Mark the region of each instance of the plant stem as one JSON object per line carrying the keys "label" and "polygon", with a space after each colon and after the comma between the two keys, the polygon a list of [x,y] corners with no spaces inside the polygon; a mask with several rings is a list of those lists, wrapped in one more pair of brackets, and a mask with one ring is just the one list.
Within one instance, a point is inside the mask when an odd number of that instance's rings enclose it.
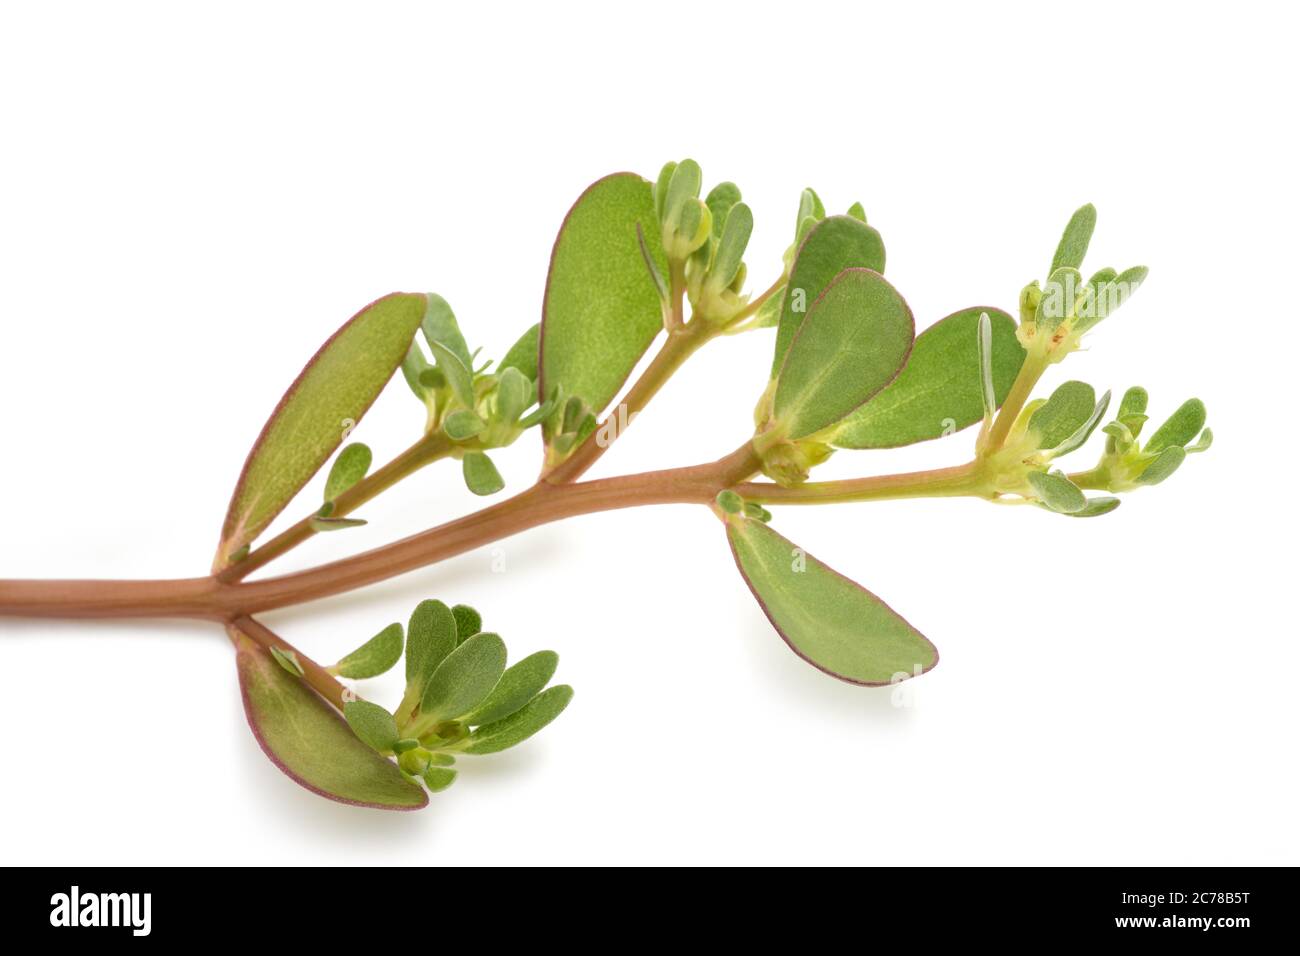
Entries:
{"label": "plant stem", "polygon": [[[383,467],[367,476],[335,499],[331,517],[343,517],[418,470],[449,455],[452,443],[440,432],[430,432]],[[220,579],[225,582],[237,581],[291,550],[318,533],[313,526],[314,514],[303,519],[256,549],[241,561],[219,572]]]}
{"label": "plant stem", "polygon": [[[601,423],[568,458],[543,474],[542,479],[546,484],[559,485],[575,482],[605,453],[631,419],[643,409],[672,375],[697,351],[719,332],[697,319],[668,333],[668,337],[648,367]],[[680,310],[680,298],[675,308]]]}
{"label": "plant stem", "polygon": [[518,495],[476,513],[367,552],[298,573],[252,582],[226,582],[217,577],[163,581],[0,581],[0,616],[59,618],[198,618],[229,622],[255,612],[302,603],[359,588],[462,553],[543,524],[577,515],[650,504],[711,502],[718,492],[757,473],[758,462],[748,441],[730,455],[708,464],[565,485],[555,485],[542,481]]}
{"label": "plant stem", "polygon": [[984,488],[978,461],[958,466],[892,475],[823,482],[812,482],[792,487],[786,487],[766,482],[742,483],[731,489],[749,501],[765,504],[816,504],[887,500],[921,497],[946,497],[959,496],[992,497]]}
{"label": "plant stem", "polygon": [[239,616],[227,623],[227,630],[233,640],[238,643],[236,635],[241,635],[252,640],[269,651],[274,647],[284,651],[292,651],[302,669],[305,682],[341,712],[346,701],[345,694],[347,690],[337,679],[311,658],[256,620],[247,616]]}
{"label": "plant stem", "polygon": [[779,291],[784,288],[788,280],[783,272],[771,286],[747,304],[744,309],[731,319],[724,332],[728,335],[750,330],[756,326],[744,324],[746,319],[753,317],[767,300]]}
{"label": "plant stem", "polygon": [[1047,358],[1031,347],[1005,400],[981,450],[982,454],[991,454],[1002,447],[1014,423],[1049,364]]}

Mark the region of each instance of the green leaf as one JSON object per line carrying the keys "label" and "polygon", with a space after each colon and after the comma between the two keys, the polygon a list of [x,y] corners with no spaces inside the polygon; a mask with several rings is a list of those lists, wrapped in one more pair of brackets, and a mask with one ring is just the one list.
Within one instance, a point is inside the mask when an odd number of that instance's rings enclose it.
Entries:
{"label": "green leaf", "polygon": [[998,406],[993,375],[992,352],[993,345],[992,334],[992,322],[988,313],[984,311],[979,314],[977,333],[977,351],[983,420],[991,422]]}
{"label": "green leaf", "polygon": [[464,717],[464,723],[473,726],[489,724],[507,717],[521,709],[544,688],[554,674],[558,664],[558,654],[552,651],[539,651],[525,658],[507,669],[493,691],[468,715]]}
{"label": "green leaf", "polygon": [[498,635],[490,633],[480,633],[468,639],[449,654],[429,679],[420,702],[421,721],[431,726],[439,722],[458,718],[468,713],[485,700],[497,685],[505,669],[507,651],[504,643]]}
{"label": "green leaf", "polygon": [[521,709],[507,717],[480,727],[471,734],[461,749],[467,754],[482,755],[499,752],[519,744],[538,732],[555,719],[567,707],[573,696],[573,689],[568,685],[557,685],[542,692]]}
{"label": "green leaf", "polygon": [[652,188],[653,205],[656,221],[662,222],[664,215],[664,209],[669,186],[677,166],[676,161],[668,161],[662,168]]}
{"label": "green leaf", "polygon": [[796,222],[796,229],[800,228],[805,221],[810,218],[816,221],[820,221],[826,218],[826,211],[822,201],[814,189],[808,187],[803,190],[800,197],[800,202]]}
{"label": "green leaf", "polygon": [[504,481],[496,467],[488,456],[480,452],[471,452],[464,455],[462,462],[463,476],[468,489],[476,495],[485,496],[497,493],[504,488]]}
{"label": "green leaf", "polygon": [[1096,223],[1096,209],[1091,203],[1081,207],[1074,213],[1066,227],[1054,255],[1049,275],[1063,267],[1076,269],[1080,268],[1086,254]]}
{"label": "green leaf", "polygon": [[418,343],[412,342],[401,365],[402,374],[413,394],[423,402],[425,400],[430,387],[425,380],[433,370]]}
{"label": "green leaf", "polygon": [[753,520],[728,520],[728,535],[737,566],[772,624],[795,653],[819,669],[844,681],[872,686],[884,685],[931,669],[938,661],[938,652],[928,640],[876,596],[812,557],[764,524]]}
{"label": "green leaf", "polygon": [[434,293],[428,293],[425,313],[420,324],[424,337],[431,347],[440,346],[454,355],[465,368],[472,368],[472,359],[470,351],[451,308],[444,298]]}
{"label": "green leaf", "polygon": [[229,556],[251,541],[267,526],[314,475],[344,439],[345,432],[358,423],[407,354],[426,305],[422,295],[394,294],[374,302],[351,319],[322,346],[280,401],[251,450],[233,494],[224,523],[217,561],[218,568],[228,565]]}
{"label": "green leaf", "polygon": [[993,381],[997,405],[1002,404],[1024,361],[1025,351],[1017,339],[1015,321],[1005,312],[985,307],[973,307],[949,315],[921,333],[916,339],[908,360],[898,377],[847,418],[835,435],[834,445],[856,449],[897,447],[937,438],[980,421],[983,411],[976,332],[980,313],[987,312],[991,316]]}
{"label": "green leaf", "polygon": [[1094,431],[1108,407],[1111,399],[1111,394],[1108,390],[1097,402],[1091,414],[1070,436],[1057,446],[1049,450],[1049,454],[1053,457],[1060,457],[1075,451],[1085,443]]}
{"label": "green leaf", "polygon": [[[722,182],[715,186],[707,196],[705,202],[711,213],[713,234],[716,238],[721,235],[729,214],[735,206],[741,202],[742,195],[738,186],[731,182]],[[752,214],[750,220],[752,229]]]}
{"label": "green leaf", "polygon": [[1082,518],[1099,516],[1107,514],[1119,507],[1122,501],[1116,497],[1097,497],[1088,499],[1083,509],[1077,512],[1069,513],[1070,517]]}
{"label": "green leaf", "polygon": [[1197,440],[1194,444],[1186,446],[1185,450],[1188,454],[1204,452],[1211,447],[1213,440],[1213,434],[1211,428],[1204,428]]}
{"label": "green leaf", "polygon": [[1095,392],[1090,385],[1077,381],[1068,381],[1057,388],[1045,403],[1036,410],[1029,420],[1028,429],[1037,433],[1037,447],[1041,449],[1055,448],[1071,437],[1088,419],[1096,405]]}
{"label": "green leaf", "polygon": [[749,207],[743,203],[737,203],[728,214],[725,225],[721,231],[714,257],[709,269],[708,282],[714,288],[719,290],[724,289],[731,285],[738,272],[753,229],[753,215]]}
{"label": "green leaf", "polygon": [[1083,511],[1087,505],[1087,500],[1082,491],[1060,472],[1039,472],[1035,471],[1028,474],[1028,482],[1046,507],[1055,512],[1066,514],[1073,514]]}
{"label": "green leaf", "polygon": [[467,409],[461,409],[448,414],[443,422],[443,429],[449,439],[456,441],[460,441],[469,439],[483,432],[487,424],[475,413]]}
{"label": "green leaf", "polygon": [[[664,224],[670,228],[674,228],[683,223],[688,210],[696,208],[694,201],[698,198],[702,183],[702,171],[698,163],[691,159],[686,159],[676,165],[669,180],[664,202],[662,215]],[[685,232],[693,232],[692,228],[688,225]]]}
{"label": "green leaf", "polygon": [[431,767],[423,774],[423,781],[430,792],[437,793],[445,790],[453,784],[457,776],[457,770],[440,767]]}
{"label": "green leaf", "polygon": [[457,623],[454,613],[440,600],[424,600],[416,607],[409,620],[407,630],[406,665],[406,679],[408,686],[415,688],[417,702],[429,678],[451,652],[456,648],[458,640]]}
{"label": "green leaf", "polygon": [[403,649],[404,633],[400,623],[393,623],[386,627],[358,648],[344,657],[331,669],[336,675],[351,679],[363,679],[375,677],[391,669],[401,657]]}
{"label": "green leaf", "polygon": [[337,456],[328,476],[324,494],[324,501],[333,501],[366,476],[372,462],[372,452],[365,444],[356,443],[346,446]]}
{"label": "green leaf", "polygon": [[294,651],[289,649],[282,649],[278,647],[271,647],[270,652],[274,660],[287,672],[297,677],[304,677],[304,671]]}
{"label": "green leaf", "polygon": [[457,642],[462,643],[470,637],[480,632],[482,628],[482,618],[478,611],[468,605],[458,604],[451,608],[456,624]]}
{"label": "green leaf", "polygon": [[1074,326],[1075,333],[1081,335],[1106,318],[1126,302],[1137,290],[1149,275],[1148,267],[1139,266],[1129,268],[1101,286],[1095,291],[1089,312],[1078,319]]}
{"label": "green leaf", "polygon": [[1077,297],[1082,281],[1078,270],[1070,267],[1061,267],[1052,273],[1044,286],[1037,307],[1035,318],[1039,336],[1053,334],[1061,324],[1075,315]]}
{"label": "green leaf", "polygon": [[822,220],[813,227],[801,244],[792,267],[782,303],[771,375],[775,377],[781,369],[794,338],[814,302],[840,273],[847,269],[865,268],[880,273],[884,271],[885,251],[880,235],[875,229],[849,216],[834,216]]}
{"label": "green leaf", "polygon": [[774,415],[786,425],[788,438],[798,440],[841,421],[895,378],[908,356],[914,335],[913,317],[904,300],[882,276],[867,269],[848,269],[835,278],[815,302],[791,344],[779,374],[774,403]]}
{"label": "green leaf", "polygon": [[509,424],[514,424],[533,401],[532,382],[516,368],[506,368],[499,373],[496,389],[496,419]]}
{"label": "green leaf", "polygon": [[540,324],[533,324],[511,347],[501,361],[498,372],[511,368],[517,369],[533,382],[537,379],[539,345],[540,339]]}
{"label": "green leaf", "polygon": [[387,754],[393,752],[400,739],[398,729],[393,715],[379,705],[363,700],[354,700],[344,704],[344,717],[358,738],[381,754]]}
{"label": "green leaf", "polygon": [[232,628],[237,646],[237,662],[243,702],[248,722],[264,753],[291,779],[315,793],[348,804],[385,809],[412,810],[427,805],[425,790],[406,781],[397,767],[361,741],[345,721],[303,682],[288,675],[256,643]]}
{"label": "green leaf", "polygon": [[716,504],[725,512],[729,514],[739,514],[743,509],[745,503],[742,497],[734,491],[729,490],[725,490],[718,493],[715,498]]}
{"label": "green leaf", "polygon": [[1144,453],[1158,453],[1171,446],[1183,447],[1196,438],[1206,422],[1206,408],[1201,400],[1194,398],[1185,402],[1161,425],[1144,446]]}
{"label": "green leaf", "polygon": [[357,527],[364,526],[367,522],[363,519],[341,517],[339,518],[317,515],[310,519],[310,525],[313,531],[323,533]]}
{"label": "green leaf", "polygon": [[868,222],[864,207],[861,202],[854,202],[847,211],[847,215],[864,223]]}
{"label": "green leaf", "polygon": [[1186,451],[1181,445],[1166,445],[1136,480],[1141,485],[1155,485],[1165,480],[1181,466],[1186,456]]}
{"label": "green leaf", "polygon": [[440,342],[430,342],[430,349],[436,364],[436,371],[443,376],[458,400],[466,406],[473,407],[474,403],[473,372],[457,355]]}
{"label": "green leaf", "polygon": [[1130,423],[1130,419],[1141,417],[1143,423],[1146,418],[1145,413],[1148,406],[1148,393],[1144,388],[1137,386],[1128,388],[1123,396],[1117,414],[1117,420],[1127,425],[1134,438],[1138,435],[1141,425],[1140,421],[1136,428]]}
{"label": "green leaf", "polygon": [[581,397],[596,413],[606,408],[663,325],[661,301],[643,261],[636,233],[638,223],[643,227],[644,239],[661,273],[667,274],[668,268],[648,182],[631,173],[619,173],[598,181],[577,200],[562,225],[553,250],[545,294],[541,331],[539,396],[546,396],[559,384],[565,395]]}

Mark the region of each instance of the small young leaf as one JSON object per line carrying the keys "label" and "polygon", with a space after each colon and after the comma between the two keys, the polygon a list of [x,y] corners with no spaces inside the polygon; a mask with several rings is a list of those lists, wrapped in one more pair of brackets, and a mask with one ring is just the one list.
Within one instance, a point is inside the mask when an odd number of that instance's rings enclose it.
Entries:
{"label": "small young leaf", "polygon": [[293,650],[271,647],[270,652],[275,661],[286,671],[296,677],[304,677],[304,671]]}
{"label": "small young leaf", "polygon": [[652,188],[653,205],[656,222],[663,222],[668,189],[677,166],[676,161],[668,161],[662,168]]}
{"label": "small young leaf", "polygon": [[498,373],[510,368],[516,368],[531,381],[537,380],[540,325],[534,324],[510,348],[500,363]]}
{"label": "small young leaf", "polygon": [[1090,314],[1081,315],[1074,327],[1076,333],[1081,335],[1114,312],[1132,296],[1145,280],[1149,272],[1147,267],[1140,266],[1127,269],[1094,291],[1090,305]]}
{"label": "small young leaf", "polygon": [[737,203],[730,211],[721,233],[709,272],[708,281],[709,285],[718,290],[724,289],[731,285],[738,272],[753,229],[753,214],[745,203]]}
{"label": "small young leaf", "polygon": [[513,367],[500,371],[496,391],[496,416],[499,421],[506,423],[513,423],[517,421],[528,406],[533,403],[532,382],[521,372]]}
{"label": "small young leaf", "polygon": [[226,515],[216,563],[219,568],[228,565],[230,555],[255,538],[314,475],[344,439],[345,431],[360,420],[407,355],[426,307],[423,295],[394,294],[372,303],[351,319],[322,346],[287,392],[264,427],[246,461]]}
{"label": "small young leaf", "polygon": [[1046,507],[1055,512],[1066,514],[1073,514],[1083,511],[1087,505],[1086,497],[1081,490],[1060,472],[1036,472],[1029,472],[1028,480],[1033,489]]}
{"label": "small young leaf", "polygon": [[456,770],[440,767],[431,767],[423,774],[423,781],[430,792],[437,793],[445,790],[453,784],[457,776]]}
{"label": "small young leaf", "polygon": [[1077,294],[1082,282],[1078,270],[1070,267],[1060,267],[1051,274],[1043,288],[1041,297],[1038,302],[1035,320],[1040,335],[1050,335],[1066,320],[1074,317],[1076,306]]}
{"label": "small young leaf", "polygon": [[487,424],[475,413],[467,409],[461,409],[448,414],[443,422],[443,429],[449,439],[456,441],[463,441],[482,433]]}
{"label": "small young leaf", "polygon": [[577,200],[562,225],[553,250],[545,294],[541,329],[539,397],[545,398],[554,386],[561,385],[566,395],[580,396],[597,413],[607,406],[663,325],[661,299],[646,269],[635,229],[641,224],[646,244],[662,274],[669,273],[649,183],[635,174],[618,173],[596,182]]}
{"label": "small young leaf", "polygon": [[1203,429],[1197,441],[1193,444],[1186,446],[1185,450],[1188,454],[1204,452],[1210,448],[1213,441],[1213,434],[1211,429],[1207,427]]}
{"label": "small young leaf", "polygon": [[1116,497],[1097,497],[1088,499],[1084,508],[1077,512],[1069,513],[1070,517],[1082,518],[1099,516],[1107,514],[1119,507],[1122,501]]}
{"label": "small young leaf", "polygon": [[722,182],[715,186],[709,193],[705,201],[711,213],[713,233],[716,237],[722,234],[728,215],[737,204],[741,202],[741,192],[738,186],[731,182]]}
{"label": "small young leaf", "polygon": [[372,463],[372,451],[363,443],[354,443],[345,447],[336,458],[327,479],[324,495],[324,501],[331,502],[365,477]]}
{"label": "small young leaf", "polygon": [[1136,480],[1141,485],[1155,485],[1165,480],[1179,468],[1185,459],[1187,451],[1180,445],[1175,444],[1164,447]]}
{"label": "small young leaf", "polygon": [[364,526],[367,522],[363,519],[341,517],[339,518],[317,515],[310,520],[310,525],[313,531],[323,533],[356,527]]}
{"label": "small young leaf", "polygon": [[1157,430],[1146,443],[1143,450],[1148,453],[1158,453],[1171,446],[1183,447],[1195,438],[1204,426],[1206,419],[1206,408],[1201,400],[1193,398],[1182,404]]}
{"label": "small young leaf", "polygon": [[420,702],[421,721],[430,727],[442,721],[456,719],[470,712],[492,692],[501,678],[506,665],[506,648],[500,637],[490,633],[479,633],[461,644],[446,657],[429,679]]}
{"label": "small young leaf", "polygon": [[982,418],[991,421],[997,409],[997,401],[993,374],[992,351],[992,323],[988,313],[982,310],[978,322],[977,349],[980,371],[982,410]]}
{"label": "small young leaf", "polygon": [[977,344],[978,315],[987,312],[991,317],[993,382],[996,402],[1000,406],[1015,380],[1026,354],[1017,337],[1015,321],[1006,313],[993,308],[975,307],[945,317],[918,335],[906,364],[898,377],[847,418],[836,433],[834,444],[845,449],[892,448],[943,437],[979,421],[983,412]]}
{"label": "small young leaf", "polygon": [[908,356],[914,335],[913,317],[904,300],[882,276],[867,269],[848,269],[835,278],[816,301],[795,336],[779,374],[774,403],[774,415],[786,425],[788,438],[801,439],[841,421],[895,378]]}
{"label": "small young leaf", "polygon": [[[1128,419],[1140,416],[1145,420],[1145,414],[1148,404],[1148,392],[1140,386],[1129,387],[1123,395],[1117,414],[1117,420],[1128,425]],[[1130,430],[1135,438],[1139,432],[1130,425]]]}
{"label": "small young leaf", "polygon": [[358,648],[344,657],[331,669],[336,675],[351,679],[367,679],[384,673],[394,666],[402,655],[404,639],[403,627],[398,622],[386,627]]}
{"label": "small young leaf", "polygon": [[847,215],[864,223],[868,222],[864,207],[861,202],[854,202],[847,211]]}
{"label": "small young leaf", "polygon": [[428,804],[425,790],[406,781],[397,767],[361,741],[345,721],[305,683],[286,674],[260,646],[235,629],[230,630],[237,644],[237,662],[245,714],[259,745],[276,766],[297,783],[318,794],[347,804],[393,810],[416,810]]}
{"label": "small young leaf", "polygon": [[400,367],[404,378],[412,392],[420,400],[425,402],[430,385],[425,379],[434,371],[417,342],[413,341]]}
{"label": "small young leaf", "polygon": [[669,180],[663,207],[663,223],[671,229],[684,224],[686,233],[693,232],[693,227],[684,220],[690,210],[698,208],[695,204],[702,185],[702,171],[698,163],[691,159],[686,159],[676,165]]}
{"label": "small young leaf", "polygon": [[1096,209],[1091,203],[1081,207],[1074,213],[1065,229],[1052,261],[1049,275],[1064,267],[1079,269],[1085,257],[1096,223]]}
{"label": "small young leaf", "polygon": [[1057,447],[1071,437],[1088,419],[1096,405],[1095,392],[1090,385],[1077,381],[1068,381],[1057,388],[1045,403],[1036,410],[1030,418],[1028,428],[1038,435],[1037,447],[1048,449]]}
{"label": "small young leaf", "polygon": [[354,700],[344,704],[344,717],[358,738],[381,754],[387,754],[393,752],[399,740],[399,732],[393,715],[379,705],[363,700]]}
{"label": "small young leaf", "polygon": [[573,696],[573,689],[567,685],[557,685],[540,693],[521,709],[502,719],[480,727],[471,734],[461,749],[467,754],[482,755],[499,752],[519,744],[538,732],[555,719],[567,707]]}
{"label": "small young leaf", "polygon": [[938,652],[928,640],[877,597],[808,554],[761,522],[750,520],[728,520],[728,535],[738,568],[773,626],[796,654],[824,672],[848,682],[872,686],[885,685],[931,669],[938,661]]}
{"label": "small young leaf", "polygon": [[525,658],[507,669],[493,691],[469,714],[463,718],[463,722],[472,726],[488,724],[502,719],[521,709],[543,689],[553,676],[558,664],[558,654],[552,651],[539,651]]}
{"label": "small young leaf", "polygon": [[715,497],[716,504],[725,512],[729,514],[739,514],[742,510],[745,503],[742,497],[734,491],[724,490]]}
{"label": "small young leaf", "polygon": [[1097,402],[1090,416],[1065,440],[1048,453],[1053,457],[1060,457],[1075,451],[1085,443],[1091,435],[1108,408],[1112,393],[1108,390]]}
{"label": "small young leaf", "polygon": [[465,362],[441,342],[430,342],[430,350],[436,363],[435,371],[442,375],[459,401],[470,408],[474,405],[473,372]]}
{"label": "small young leaf", "polygon": [[451,608],[456,624],[457,642],[462,643],[469,638],[480,632],[482,627],[482,621],[480,613],[472,607],[462,604],[457,604]]}
{"label": "small young leaf", "polygon": [[481,452],[471,452],[464,455],[462,462],[463,477],[469,490],[480,497],[497,493],[504,488],[504,480],[489,457]]}
{"label": "small young leaf", "polygon": [[472,368],[472,356],[451,307],[443,297],[430,292],[427,296],[427,303],[421,326],[424,337],[431,347],[437,344],[455,356],[465,368]]}
{"label": "small young leaf", "polygon": [[834,279],[847,269],[869,269],[881,274],[884,270],[885,250],[880,235],[875,229],[856,219],[846,216],[834,216],[823,219],[813,226],[798,249],[782,301],[782,311],[779,319],[771,377],[776,377],[785,361],[788,350],[812,305]]}
{"label": "small young leaf", "polygon": [[453,611],[439,600],[425,600],[416,607],[409,620],[407,630],[406,665],[406,680],[409,687],[414,687],[421,694],[428,678],[457,646],[457,621]]}

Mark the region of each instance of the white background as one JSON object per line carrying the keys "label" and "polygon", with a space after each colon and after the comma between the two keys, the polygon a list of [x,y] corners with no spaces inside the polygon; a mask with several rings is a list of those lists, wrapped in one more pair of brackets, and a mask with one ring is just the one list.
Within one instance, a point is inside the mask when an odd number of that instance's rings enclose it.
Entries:
{"label": "white background", "polygon": [[[1199,394],[1219,441],[1164,485],[1134,494],[1115,515],[1087,522],[960,499],[780,511],[775,526],[900,609],[941,648],[942,663],[896,708],[889,692],[841,685],[797,660],[769,627],[735,570],[716,520],[684,505],[584,517],[504,541],[505,573],[492,574],[490,548],[355,594],[267,616],[268,624],[327,662],[429,596],[478,605],[517,655],[552,646],[577,694],[568,713],[527,747],[465,764],[458,784],[417,815],[348,809],[302,791],[265,761],[243,721],[229,642],[209,624],[0,622],[4,701],[0,855],[6,863],[936,863],[1298,863],[1293,532],[1296,192],[1294,25],[1282,7],[959,5],[892,11],[806,2],[795,5],[426,5],[6,5],[0,21],[0,381],[4,418],[0,577],[165,577],[204,573],[241,461],[279,395],[322,340],[359,307],[389,290],[440,291],[454,304],[473,344],[496,357],[537,317],[553,231],[585,184],[614,169],[654,175],[666,159],[695,156],[709,181],[737,180],[758,218],[748,260],[756,288],[767,286],[791,233],[799,189],[812,184],[835,210],[861,199],[889,247],[889,273],[923,324],[971,303],[1013,307],[1022,284],[1043,275],[1067,215],[1086,200],[1101,210],[1089,266],[1149,264],[1152,279],[1046,386],[1074,376],[1114,390],[1145,384],[1156,416]],[[593,476],[711,460],[744,441],[772,347],[769,332],[713,344],[683,371]],[[278,566],[290,570],[385,542],[475,508],[454,467],[440,466],[364,510],[370,526],[309,543]],[[894,452],[841,452],[819,475],[847,477],[965,461],[972,435]],[[387,457],[413,441],[423,413],[398,382],[355,434]],[[538,446],[533,434],[496,458],[515,491],[536,475]],[[395,682],[375,681],[364,692],[395,699]]]}

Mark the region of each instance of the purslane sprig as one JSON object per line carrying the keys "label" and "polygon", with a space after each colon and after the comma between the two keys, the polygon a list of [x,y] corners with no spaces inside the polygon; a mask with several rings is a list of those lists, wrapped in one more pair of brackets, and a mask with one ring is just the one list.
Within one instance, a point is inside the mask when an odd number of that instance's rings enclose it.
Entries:
{"label": "purslane sprig", "polygon": [[[260,623],[261,612],[340,593],[426,566],[548,521],[615,508],[680,501],[706,506],[721,523],[736,566],[778,633],[801,658],[838,679],[884,686],[924,673],[938,662],[936,646],[876,595],[817,560],[774,529],[773,507],[929,497],[970,497],[1081,518],[1114,512],[1124,493],[1163,482],[1212,440],[1203,403],[1188,399],[1146,438],[1148,395],[1129,387],[1111,414],[1111,393],[1074,380],[1036,397],[1041,377],[1130,299],[1148,275],[1144,267],[1082,271],[1098,217],[1085,205],[1070,218],[1044,278],[1025,285],[1011,311],[978,304],[954,312],[921,330],[904,298],[885,277],[885,242],[858,202],[834,216],[812,188],[800,193],[792,242],[758,293],[749,288],[753,212],[730,180],[707,188],[700,165],[689,159],[666,164],[654,181],[623,172],[596,181],[569,209],[552,249],[540,324],[528,327],[495,366],[471,350],[452,307],[436,294],[390,294],[360,311],[319,349],[274,411],[251,449],[232,495],[210,577],[162,581],[0,581],[0,614],[94,617],[194,617],[222,622],[233,641],[246,713],[257,740],[276,765],[314,793],[361,806],[414,810],[454,781],[459,756],[490,754],[523,742],[559,715],[573,696],[568,685],[549,686],[559,658],[545,649],[508,664],[506,646],[473,608],[429,600],[326,667]],[[753,434],[714,462],[593,481],[580,480],[684,362],[715,339],[774,327],[774,354],[765,379],[757,378]],[[349,558],[279,577],[249,576],[320,533],[361,527],[358,509],[389,488],[441,459],[459,461],[468,491],[486,498],[505,486],[490,456],[536,426],[542,438],[541,474],[535,484],[490,507]],[[933,441],[976,425],[972,458],[942,469],[832,481],[812,481],[814,470],[834,454]],[[399,371],[423,409],[423,425],[412,445],[376,469],[371,448],[350,438],[373,401]],[[405,690],[394,709],[362,698],[349,683],[382,675],[405,658]],[[319,505],[272,537],[267,529],[328,463]],[[1104,436],[1095,465],[1074,472],[1062,466]],[[634,381],[627,383],[656,341],[660,345]]]}

